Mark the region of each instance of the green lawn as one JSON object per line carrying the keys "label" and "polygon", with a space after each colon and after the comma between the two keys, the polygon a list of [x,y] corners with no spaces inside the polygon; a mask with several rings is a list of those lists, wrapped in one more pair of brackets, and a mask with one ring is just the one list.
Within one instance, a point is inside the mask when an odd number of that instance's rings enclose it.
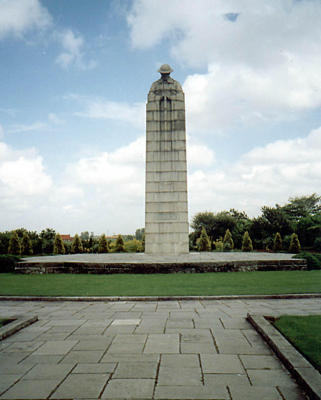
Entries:
{"label": "green lawn", "polygon": [[281,331],[284,336],[288,338],[297,349],[321,372],[321,315],[314,315],[310,316],[283,316],[276,320],[274,324]]}
{"label": "green lawn", "polygon": [[32,295],[49,296],[54,295],[59,296],[142,296],[146,295],[155,296],[184,295],[213,295],[264,294],[307,293],[321,292],[321,271],[288,271],[246,272],[178,274],[117,274],[111,275],[67,274],[22,275],[10,273],[0,274],[0,295]]}

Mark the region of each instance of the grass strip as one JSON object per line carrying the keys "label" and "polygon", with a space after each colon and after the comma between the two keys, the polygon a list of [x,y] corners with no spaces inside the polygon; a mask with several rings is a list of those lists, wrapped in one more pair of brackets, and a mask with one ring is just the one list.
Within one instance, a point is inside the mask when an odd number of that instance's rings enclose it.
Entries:
{"label": "grass strip", "polygon": [[26,295],[49,296],[154,296],[213,295],[240,295],[304,293],[321,293],[321,271],[313,271],[265,271],[217,273],[169,274],[119,274],[107,275],[73,274],[22,275],[10,273],[0,274],[0,295]]}
{"label": "grass strip", "polygon": [[297,349],[299,351],[321,372],[321,315],[311,315],[309,316],[282,316],[276,320],[274,324],[278,329]]}
{"label": "grass strip", "polygon": [[13,320],[7,319],[0,319],[0,327],[1,327],[7,324]]}

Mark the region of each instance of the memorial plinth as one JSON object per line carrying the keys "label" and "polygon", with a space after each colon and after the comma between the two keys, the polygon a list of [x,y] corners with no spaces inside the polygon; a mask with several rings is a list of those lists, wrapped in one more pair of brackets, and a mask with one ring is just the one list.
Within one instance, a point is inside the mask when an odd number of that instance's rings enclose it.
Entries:
{"label": "memorial plinth", "polygon": [[186,143],[185,120],[185,103],[184,94],[180,84],[169,76],[172,70],[166,63],[159,70],[161,78],[153,83],[149,92],[146,110],[146,180],[145,213],[145,254],[183,254],[189,252],[189,242],[188,235],[189,231],[188,218],[187,185]]}

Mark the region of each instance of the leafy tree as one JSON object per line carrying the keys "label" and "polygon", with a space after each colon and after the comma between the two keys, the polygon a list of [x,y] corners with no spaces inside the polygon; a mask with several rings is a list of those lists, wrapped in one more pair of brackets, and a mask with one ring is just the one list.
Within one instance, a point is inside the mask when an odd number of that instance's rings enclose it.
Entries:
{"label": "leafy tree", "polygon": [[309,247],[313,244],[318,237],[321,237],[321,213],[319,214],[311,215],[301,218],[297,224],[296,231],[299,237],[300,243],[301,241],[302,246]]}
{"label": "leafy tree", "polygon": [[75,254],[84,252],[83,251],[83,247],[82,242],[77,233],[74,237],[71,247],[71,252]]}
{"label": "leafy tree", "polygon": [[313,245],[314,250],[319,251],[321,251],[321,237],[317,237],[314,242]]}
{"label": "leafy tree", "polygon": [[229,210],[228,214],[232,216],[234,219],[239,220],[249,220],[249,218],[247,214],[243,211],[239,211],[233,208]]}
{"label": "leafy tree", "polygon": [[276,207],[268,207],[266,206],[262,207],[262,218],[266,219],[267,225],[266,225],[269,236],[273,236],[274,232],[279,232],[283,236],[292,232],[293,232],[293,227],[290,220],[287,215],[284,211],[282,207],[276,205]]}
{"label": "leafy tree", "polygon": [[83,243],[84,240],[85,241],[89,240],[89,232],[87,231],[83,232],[81,232],[80,237]]}
{"label": "leafy tree", "polygon": [[124,241],[122,237],[123,236],[119,234],[116,239],[115,246],[115,250],[113,251],[118,252],[126,252],[124,245]]}
{"label": "leafy tree", "polygon": [[145,250],[145,232],[142,237],[142,252],[146,251]]}
{"label": "leafy tree", "polygon": [[261,216],[260,217],[254,218],[252,219],[252,223],[249,232],[250,235],[256,248],[260,249],[264,249],[266,247],[266,243],[264,243],[265,239],[269,237],[270,237],[270,233],[269,224],[267,220]]}
{"label": "leafy tree", "polygon": [[273,250],[274,252],[278,252],[282,250],[282,240],[281,236],[279,232],[278,231],[275,235],[273,243]]}
{"label": "leafy tree", "polygon": [[245,219],[238,219],[236,220],[236,224],[231,233],[233,238],[234,244],[234,248],[238,248],[240,249],[242,245],[242,239],[245,232],[250,230],[252,225],[252,221],[248,218],[248,219],[243,218]]}
{"label": "leafy tree", "polygon": [[108,243],[105,234],[102,234],[99,239],[98,250],[99,253],[108,253],[109,249],[108,248]]}
{"label": "leafy tree", "polygon": [[5,232],[0,232],[0,254],[7,254],[8,252],[9,243],[11,235],[13,235],[9,232],[7,231]]}
{"label": "leafy tree", "polygon": [[296,254],[300,252],[301,248],[300,243],[298,237],[299,236],[295,233],[294,232],[291,236],[291,240],[289,248],[289,252],[291,253],[295,253]]}
{"label": "leafy tree", "polygon": [[242,247],[242,251],[244,252],[248,252],[253,251],[253,248],[252,241],[248,232],[249,231],[246,231],[243,236]]}
{"label": "leafy tree", "polygon": [[138,228],[137,230],[136,228],[135,237],[138,240],[142,240],[143,236],[145,232],[145,228]]}
{"label": "leafy tree", "polygon": [[229,251],[233,249],[234,248],[234,244],[233,240],[232,235],[229,229],[227,229],[225,233],[225,235],[223,241],[223,245],[224,251]]}
{"label": "leafy tree", "polygon": [[282,208],[291,220],[298,221],[302,218],[315,215],[321,212],[321,196],[319,196],[315,193],[311,194],[313,195],[289,198],[289,203]]}
{"label": "leafy tree", "polygon": [[211,242],[204,227],[202,227],[201,234],[197,242],[198,247],[198,251],[203,252],[212,250],[211,249]]}
{"label": "leafy tree", "polygon": [[33,254],[32,244],[31,240],[27,231],[26,230],[23,234],[21,242],[21,253],[25,255],[29,255]]}
{"label": "leafy tree", "polygon": [[44,231],[43,229],[39,235],[40,240],[41,238],[42,248],[42,252],[45,253],[49,254],[53,253],[53,249],[54,239],[56,234],[55,230],[50,228],[46,228]]}
{"label": "leafy tree", "polygon": [[192,229],[194,229],[197,238],[199,238],[201,234],[203,228],[205,229],[209,236],[212,236],[214,233],[215,220],[215,216],[213,212],[205,211],[206,212],[201,212],[196,214],[193,218],[191,225]]}
{"label": "leafy tree", "polygon": [[204,227],[208,235],[211,242],[212,243],[214,239],[218,238],[221,236],[223,237],[228,228],[231,232],[236,224],[236,219],[226,211],[223,211],[216,214],[207,211],[196,214],[193,219],[191,226],[195,231],[198,238],[200,235],[203,227]]}
{"label": "leafy tree", "polygon": [[58,233],[56,233],[54,241],[53,252],[55,254],[65,254],[66,249],[60,234]]}
{"label": "leafy tree", "polygon": [[19,255],[21,254],[21,246],[20,241],[18,235],[16,231],[13,231],[11,236],[10,238],[8,250],[8,254]]}

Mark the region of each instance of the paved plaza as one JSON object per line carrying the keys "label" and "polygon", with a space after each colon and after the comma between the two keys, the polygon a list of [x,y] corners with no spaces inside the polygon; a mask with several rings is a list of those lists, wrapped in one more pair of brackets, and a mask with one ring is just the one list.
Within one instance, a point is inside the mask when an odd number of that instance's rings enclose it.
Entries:
{"label": "paved plaza", "polygon": [[0,316],[25,315],[38,315],[39,321],[8,338],[0,342],[0,399],[163,399],[290,400],[305,399],[304,395],[267,346],[245,318],[247,313],[268,315],[291,314],[319,314],[321,307],[321,299],[294,299],[290,300],[249,300],[136,302],[132,301],[108,302],[26,302],[0,301]]}

